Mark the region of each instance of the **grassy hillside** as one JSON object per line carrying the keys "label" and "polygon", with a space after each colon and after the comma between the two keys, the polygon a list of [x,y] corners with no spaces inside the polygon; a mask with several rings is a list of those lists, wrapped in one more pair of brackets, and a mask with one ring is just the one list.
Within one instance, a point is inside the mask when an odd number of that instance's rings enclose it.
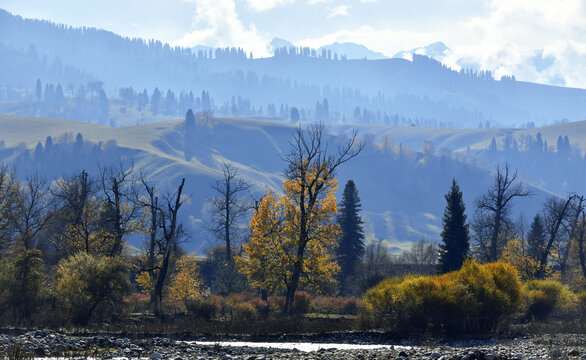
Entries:
{"label": "grassy hillside", "polygon": [[426,139],[432,141],[436,149],[446,148],[455,151],[466,151],[468,146],[473,150],[486,150],[493,136],[501,146],[506,136],[511,135],[518,139],[528,135],[534,138],[540,132],[544,140],[551,146],[555,146],[558,136],[568,136],[571,144],[579,147],[583,154],[586,150],[586,121],[577,121],[530,129],[504,129],[500,128],[488,129],[455,129],[439,128],[374,125],[340,125],[335,127],[335,132],[349,132],[357,128],[361,134],[372,134],[378,142],[385,135],[393,139],[397,143],[401,143],[419,150]]}
{"label": "grassy hillside", "polygon": [[[4,142],[1,161],[7,162],[16,168],[21,176],[37,170],[50,178],[85,169],[95,173],[97,162],[115,161],[121,158],[129,158],[134,162],[135,168],[144,171],[159,187],[173,189],[182,177],[186,177],[186,190],[192,197],[184,212],[184,219],[193,238],[188,248],[201,250],[214,241],[205,227],[207,199],[212,195],[211,186],[220,175],[221,163],[228,162],[237,168],[243,177],[254,185],[253,196],[259,197],[269,189],[279,190],[284,163],[280,155],[288,149],[292,126],[267,121],[226,118],[219,118],[206,123],[198,123],[193,131],[186,131],[183,121],[177,120],[120,128],[111,128],[64,120],[19,117],[0,115],[0,140]],[[393,247],[404,248],[422,238],[439,240],[441,218],[445,204],[443,197],[454,176],[460,183],[471,218],[474,199],[489,187],[491,180],[489,172],[451,158],[419,153],[406,147],[381,147],[374,137],[365,136],[368,142],[360,156],[343,166],[338,173],[339,193],[347,180],[352,179],[356,182],[363,205],[363,213],[369,238],[387,239]],[[389,133],[395,140],[395,144],[421,141],[428,136],[436,143],[466,146],[465,141],[471,139],[480,143],[492,137],[496,130],[460,131],[438,131],[434,129],[414,128],[370,127],[359,130],[380,134]],[[92,150],[77,154],[69,152],[51,164],[46,161],[43,148],[36,145],[50,135],[56,144],[66,141],[63,133],[70,133],[69,139],[74,139],[77,133],[82,134],[85,144],[93,144]],[[519,202],[517,208],[532,216],[547,194],[536,189],[536,196]],[[332,148],[349,128],[334,128],[329,139]]]}

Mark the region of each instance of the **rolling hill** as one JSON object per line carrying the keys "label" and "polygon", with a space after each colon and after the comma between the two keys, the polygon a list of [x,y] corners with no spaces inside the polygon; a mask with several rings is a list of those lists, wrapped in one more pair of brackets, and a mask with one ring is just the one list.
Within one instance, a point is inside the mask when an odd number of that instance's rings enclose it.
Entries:
{"label": "rolling hill", "polygon": [[[10,164],[22,177],[36,171],[50,179],[86,169],[91,173],[96,173],[97,164],[129,159],[160,188],[174,189],[182,177],[186,177],[186,191],[192,196],[183,214],[192,239],[187,248],[201,252],[214,241],[206,230],[207,212],[206,207],[207,199],[213,195],[211,186],[221,173],[220,169],[223,162],[228,162],[238,169],[241,176],[254,185],[252,195],[258,198],[269,189],[279,190],[284,164],[280,155],[287,150],[293,126],[269,121],[227,118],[217,118],[205,123],[199,121],[193,131],[186,131],[183,120],[176,120],[130,127],[112,128],[73,121],[0,115],[0,161]],[[363,206],[363,213],[368,238],[387,239],[394,248],[401,249],[422,238],[438,241],[441,229],[441,218],[445,204],[443,197],[453,177],[457,179],[463,191],[469,217],[473,215],[473,200],[488,188],[491,182],[490,172],[452,157],[419,152],[398,144],[414,143],[430,138],[439,144],[466,147],[465,140],[476,141],[472,146],[481,147],[484,141],[499,133],[499,129],[476,131],[477,137],[468,136],[470,131],[458,130],[442,133],[438,129],[381,127],[359,128],[368,145],[359,156],[343,166],[338,173],[338,182],[341,189],[347,180],[353,179],[357,185]],[[534,187],[535,196],[518,202],[516,209],[532,216],[550,193]],[[327,139],[332,145],[343,140],[350,127],[332,127]],[[394,145],[382,146],[374,134],[392,134]],[[49,135],[53,144],[50,149],[46,144]],[[552,137],[556,127],[550,129]]]}

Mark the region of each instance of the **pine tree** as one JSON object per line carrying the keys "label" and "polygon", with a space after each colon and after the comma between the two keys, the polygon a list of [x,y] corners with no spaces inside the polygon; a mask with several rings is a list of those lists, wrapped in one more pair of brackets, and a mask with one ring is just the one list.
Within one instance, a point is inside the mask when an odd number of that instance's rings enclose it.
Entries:
{"label": "pine tree", "polygon": [[364,238],[363,223],[359,214],[361,209],[361,205],[356,186],[352,179],[347,181],[344,190],[342,200],[339,206],[339,214],[337,219],[340,226],[341,232],[337,254],[337,261],[341,268],[340,277],[340,283],[344,285],[345,280],[354,273],[364,250]]}
{"label": "pine tree", "polygon": [[453,179],[451,189],[445,196],[447,204],[442,221],[443,225],[443,230],[441,234],[443,244],[440,245],[439,272],[444,273],[460,269],[468,254],[470,245],[469,240],[468,224],[466,224],[465,206],[462,199],[462,193],[455,179]]}
{"label": "pine tree", "polygon": [[40,79],[37,79],[36,86],[35,90],[36,96],[37,101],[41,101],[42,97],[42,87]]}
{"label": "pine tree", "polygon": [[292,107],[290,111],[290,117],[292,122],[294,123],[299,121],[299,117],[300,117],[298,109],[296,107]]}
{"label": "pine tree", "polygon": [[186,127],[191,128],[193,128],[195,125],[195,117],[193,112],[192,109],[188,109],[186,113],[185,119],[185,123]]}
{"label": "pine tree", "polygon": [[534,218],[531,224],[530,229],[527,235],[527,239],[528,251],[527,255],[532,259],[539,262],[546,240],[546,235],[543,222],[541,217],[538,213]]}

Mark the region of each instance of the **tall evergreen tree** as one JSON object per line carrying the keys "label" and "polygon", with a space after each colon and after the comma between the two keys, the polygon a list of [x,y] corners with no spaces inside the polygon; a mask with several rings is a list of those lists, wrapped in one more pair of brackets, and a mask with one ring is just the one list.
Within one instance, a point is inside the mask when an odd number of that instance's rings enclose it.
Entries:
{"label": "tall evergreen tree", "polygon": [[527,255],[532,259],[536,261],[539,261],[546,242],[546,234],[542,218],[538,213],[534,218],[531,224],[530,229],[527,235],[527,239],[528,251]]}
{"label": "tall evergreen tree", "polygon": [[36,86],[35,90],[36,96],[37,101],[40,101],[42,98],[42,87],[40,79],[37,79]]}
{"label": "tall evergreen tree", "polygon": [[341,233],[337,250],[337,261],[341,268],[340,275],[340,282],[343,286],[347,278],[354,273],[364,250],[364,238],[363,223],[359,214],[361,209],[361,205],[356,186],[353,180],[348,180],[345,186],[343,193],[342,200],[339,206],[339,214],[337,219],[341,229]]}
{"label": "tall evergreen tree", "polygon": [[193,128],[195,125],[195,117],[193,112],[191,108],[187,110],[185,118],[185,125],[189,128]]}
{"label": "tall evergreen tree", "polygon": [[462,197],[462,193],[455,179],[453,179],[451,188],[445,197],[447,203],[442,220],[443,228],[441,235],[443,243],[440,246],[439,271],[444,273],[460,269],[468,254],[470,245],[470,240],[468,228],[468,224],[466,224],[465,206]]}

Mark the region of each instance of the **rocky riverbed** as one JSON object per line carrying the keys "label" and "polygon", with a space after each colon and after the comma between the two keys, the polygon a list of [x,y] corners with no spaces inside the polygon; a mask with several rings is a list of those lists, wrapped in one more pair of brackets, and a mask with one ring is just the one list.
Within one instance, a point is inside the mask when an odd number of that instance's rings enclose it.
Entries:
{"label": "rocky riverbed", "polygon": [[323,338],[297,336],[295,343],[285,339],[260,345],[242,343],[241,339],[236,343],[224,338],[216,343],[214,339],[198,338],[183,340],[160,337],[132,338],[105,335],[85,336],[70,336],[47,330],[38,330],[16,335],[6,334],[0,335],[0,358],[17,359],[39,358],[100,359],[140,359],[155,360],[170,359],[174,360],[191,359],[253,360],[284,359],[347,360],[386,359],[400,360],[415,359],[444,360],[491,360],[572,359],[581,360],[586,359],[586,335],[545,335],[502,340],[480,340],[452,341],[439,344],[418,344],[407,342],[372,344],[372,337],[350,334],[346,336],[339,334],[333,337],[339,339],[346,338],[350,341],[323,344]]}

